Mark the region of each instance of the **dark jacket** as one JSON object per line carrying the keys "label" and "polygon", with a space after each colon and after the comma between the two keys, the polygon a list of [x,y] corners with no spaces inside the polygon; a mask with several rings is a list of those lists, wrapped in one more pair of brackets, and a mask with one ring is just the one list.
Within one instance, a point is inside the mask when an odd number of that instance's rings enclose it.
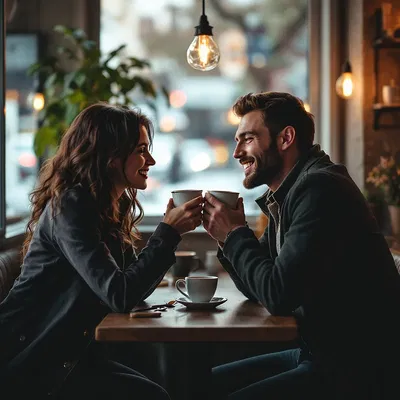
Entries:
{"label": "dark jacket", "polygon": [[235,229],[228,237],[219,255],[221,262],[241,291],[250,299],[261,302],[271,314],[285,316],[294,315],[298,321],[301,344],[320,368],[328,371],[326,375],[335,374],[339,368],[357,367],[366,360],[370,361],[364,367],[372,370],[377,367],[373,360],[381,361],[380,368],[390,361],[388,352],[395,354],[399,347],[400,329],[400,277],[396,269],[392,255],[362,194],[350,177],[345,167],[331,162],[328,156],[316,144],[307,155],[300,160],[274,194],[275,199],[279,205],[281,220],[280,234],[281,246],[279,256],[276,249],[276,228],[265,204],[269,192],[257,200],[258,205],[269,217],[269,223],[259,242],[251,229],[244,227]]}
{"label": "dark jacket", "polygon": [[57,389],[85,352],[93,339],[95,327],[108,312],[127,312],[151,293],[175,260],[174,252],[181,238],[177,231],[162,222],[137,258],[132,248],[124,251],[121,240],[108,232],[99,232],[100,220],[95,204],[87,189],[78,186],[64,193],[61,200],[61,206],[54,217],[49,203],[37,223],[29,249],[24,259],[20,275],[8,295],[0,305],[0,381],[17,380],[24,382],[29,378],[35,381],[44,380],[43,389],[50,392]]}

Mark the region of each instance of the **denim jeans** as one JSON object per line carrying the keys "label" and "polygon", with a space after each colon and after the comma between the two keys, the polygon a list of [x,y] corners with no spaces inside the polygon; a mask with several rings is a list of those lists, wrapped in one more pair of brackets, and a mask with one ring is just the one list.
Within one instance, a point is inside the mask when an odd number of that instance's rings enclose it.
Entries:
{"label": "denim jeans", "polygon": [[271,400],[280,399],[291,400],[318,398],[319,382],[317,375],[313,369],[313,365],[311,361],[304,357],[300,349],[289,350],[253,357],[223,365],[213,368],[213,382],[216,399],[242,400],[265,399]]}

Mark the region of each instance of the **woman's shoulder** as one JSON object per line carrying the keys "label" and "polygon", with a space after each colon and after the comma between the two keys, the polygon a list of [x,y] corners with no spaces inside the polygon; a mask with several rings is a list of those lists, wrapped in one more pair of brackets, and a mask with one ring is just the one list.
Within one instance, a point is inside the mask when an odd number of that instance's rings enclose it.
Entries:
{"label": "woman's shoulder", "polygon": [[62,215],[68,218],[75,217],[90,218],[95,216],[98,214],[96,204],[89,188],[79,184],[64,190],[58,197],[57,201],[53,202],[50,202],[53,218]]}
{"label": "woman's shoulder", "polygon": [[91,193],[89,188],[81,184],[78,184],[66,189],[60,194],[59,198],[59,202],[61,207],[73,205],[80,206],[78,205],[85,206],[90,205],[94,206],[94,199]]}

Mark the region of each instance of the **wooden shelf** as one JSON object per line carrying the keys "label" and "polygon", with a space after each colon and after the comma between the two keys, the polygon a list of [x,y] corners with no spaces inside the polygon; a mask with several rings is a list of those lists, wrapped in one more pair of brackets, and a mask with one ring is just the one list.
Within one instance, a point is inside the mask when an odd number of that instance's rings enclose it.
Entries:
{"label": "wooden shelf", "polygon": [[374,105],[373,103],[374,117],[374,129],[377,130],[384,127],[387,128],[399,128],[399,126],[397,125],[385,126],[380,125],[379,121],[380,119],[381,114],[385,112],[400,112],[400,103],[388,104],[379,103],[375,103]]}
{"label": "wooden shelf", "polygon": [[393,48],[391,49],[400,48],[400,39],[396,40],[387,38],[381,38],[373,41],[373,47],[378,49],[380,48],[384,48],[388,49]]}
{"label": "wooden shelf", "polygon": [[380,124],[380,118],[382,113],[399,112],[400,110],[400,103],[393,104],[389,104],[379,103],[380,99],[378,94],[381,89],[379,82],[379,67],[380,49],[387,49],[400,50],[400,38],[381,37],[373,41],[372,45],[374,49],[374,72],[375,90],[374,103],[372,107],[374,115],[373,122],[373,127],[375,131],[381,128],[387,128],[392,129],[394,128],[399,129],[398,124],[388,125],[384,125]]}
{"label": "wooden shelf", "polygon": [[381,103],[377,103],[373,104],[373,109],[376,110],[389,111],[393,111],[400,110],[400,103],[387,104]]}

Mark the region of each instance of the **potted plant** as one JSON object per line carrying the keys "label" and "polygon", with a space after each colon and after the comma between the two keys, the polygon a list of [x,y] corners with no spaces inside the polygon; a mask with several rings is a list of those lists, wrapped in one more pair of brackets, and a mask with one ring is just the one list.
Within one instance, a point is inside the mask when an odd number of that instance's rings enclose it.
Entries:
{"label": "potted plant", "polygon": [[[154,108],[152,101],[156,98],[158,92],[153,81],[148,76],[147,71],[150,67],[150,62],[133,57],[122,57],[123,51],[126,45],[120,46],[106,55],[102,54],[96,42],[87,39],[85,32],[80,29],[72,29],[59,25],[54,27],[54,31],[62,35],[62,43],[57,48],[58,57],[50,56],[32,65],[29,70],[29,74],[33,75],[37,74],[44,87],[44,93],[45,104],[40,116],[41,123],[35,135],[34,146],[35,153],[39,157],[51,154],[58,146],[62,135],[78,113],[86,107],[99,101],[104,101],[129,107],[134,105],[133,92],[139,89],[140,95]],[[160,89],[167,96],[166,89]]]}
{"label": "potted plant", "polygon": [[395,161],[399,158],[397,156],[393,157],[389,152],[383,152],[380,157],[380,161],[378,165],[374,166],[368,174],[366,182],[371,184],[375,190],[374,194],[375,198],[382,199],[388,206],[391,222],[392,232],[395,236],[400,234],[400,163]]}

